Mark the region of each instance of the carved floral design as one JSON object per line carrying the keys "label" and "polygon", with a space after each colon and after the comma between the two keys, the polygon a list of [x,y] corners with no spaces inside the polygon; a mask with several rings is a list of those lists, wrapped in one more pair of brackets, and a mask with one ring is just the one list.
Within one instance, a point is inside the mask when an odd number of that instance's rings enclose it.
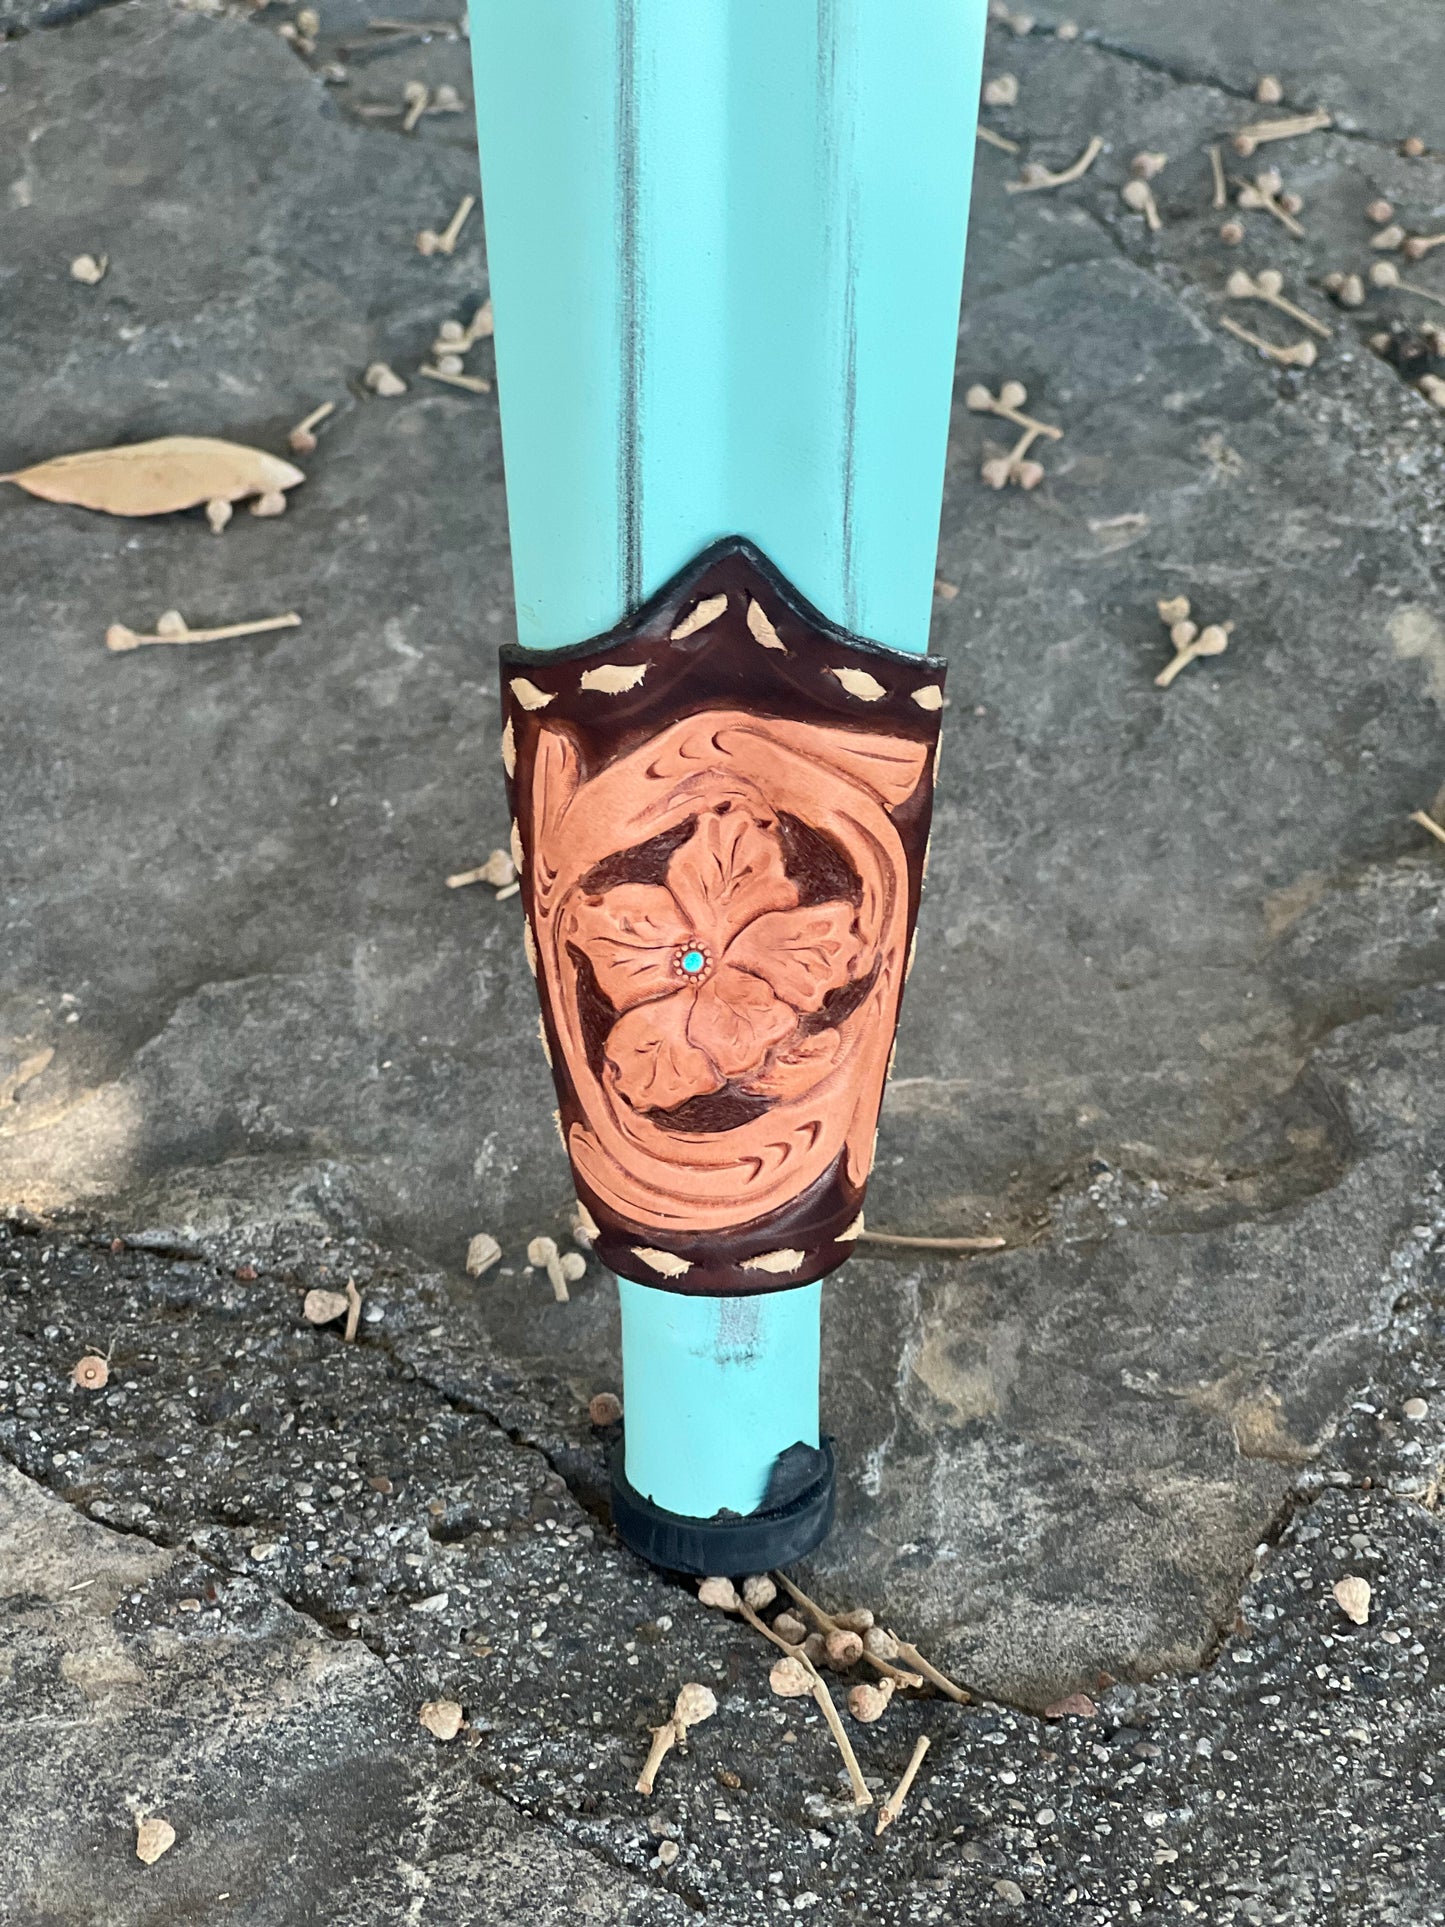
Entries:
{"label": "carved floral design", "polygon": [[795,1036],[801,1016],[819,1011],[826,997],[856,975],[863,947],[851,902],[831,901],[800,908],[798,886],[788,877],[775,821],[726,802],[698,818],[692,834],[671,857],[664,885],[623,883],[583,900],[568,917],[567,939],[588,957],[599,987],[619,1016],[606,1042],[607,1075],[616,1090],[635,1110],[665,1110],[758,1073],[773,1050]]}

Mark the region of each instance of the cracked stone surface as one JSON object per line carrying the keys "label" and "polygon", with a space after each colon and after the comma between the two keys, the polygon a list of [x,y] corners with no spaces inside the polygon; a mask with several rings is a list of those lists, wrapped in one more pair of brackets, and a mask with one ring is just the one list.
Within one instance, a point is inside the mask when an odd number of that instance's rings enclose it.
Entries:
{"label": "cracked stone surface", "polygon": [[[869,1207],[874,1226],[927,1234],[999,1230],[1013,1249],[966,1262],[871,1248],[827,1286],[824,1396],[844,1467],[839,1530],[810,1567],[817,1587],[897,1616],[980,1692],[1037,1709],[1067,1690],[1202,1667],[1223,1647],[1257,1554],[1336,1460],[1359,1393],[1388,1358],[1440,1221],[1442,852],[1406,820],[1445,779],[1442,419],[1368,343],[1433,311],[1398,293],[1341,313],[1312,284],[1373,260],[1364,206],[1384,194],[1411,230],[1438,228],[1445,160],[1397,153],[1406,133],[1444,150],[1437,9],[1307,0],[1283,10],[1089,0],[1078,41],[991,29],[987,71],[1018,76],[1018,105],[985,115],[1022,153],[980,148],[934,625],[953,691],[923,932]],[[291,9],[245,17],[129,0],[44,26],[57,9],[0,0],[0,253],[3,470],[70,448],[189,430],[272,446],[318,401],[338,402],[284,519],[112,521],[0,491],[0,541],[12,563],[0,722],[0,1201],[204,1255],[359,1242],[398,1298],[387,1370],[417,1373],[375,1463],[431,1480],[473,1539],[477,1493],[515,1480],[577,1518],[578,1555],[617,1623],[654,1623],[665,1596],[607,1545],[586,1397],[617,1382],[615,1300],[595,1266],[563,1307],[522,1261],[530,1235],[565,1232],[571,1188],[553,1131],[516,906],[441,881],[506,841],[493,652],[511,624],[495,402],[416,377],[439,320],[468,318],[487,288],[480,216],[449,259],[414,250],[476,184],[467,116],[373,116],[415,77],[471,95],[461,36],[368,34],[365,5],[326,6],[316,54],[303,60],[274,31]],[[161,1502],[164,1424],[147,1419],[149,1445],[87,1462],[75,1503],[231,1567],[288,1518],[260,1443],[233,1438],[211,1484]],[[1261,151],[1305,199],[1303,241],[1256,212],[1238,249],[1220,243],[1206,148],[1249,119],[1257,74],[1278,73],[1290,106],[1331,105],[1339,126]],[[316,1399],[346,1433],[371,1381],[326,1390],[289,1355],[269,1286],[229,1285],[212,1341],[268,1430]],[[344,1534],[283,1578],[287,1600],[411,1665],[406,1553],[361,1554]],[[1279,266],[1291,294],[1335,329],[1310,371],[1276,370],[1218,328],[1228,271]],[[963,407],[964,386],[1013,378],[1064,432],[1037,493],[985,490],[976,471],[999,426]],[[179,606],[196,622],[299,609],[300,630],[207,648],[106,655],[103,629]],[[175,1284],[130,1290],[105,1266],[80,1277],[69,1337],[138,1347]],[[1167,652],[1154,600],[1179,593],[1236,629],[1228,652],[1155,689]],[[1057,193],[1005,194],[1022,160],[1066,164],[1097,131],[1108,145],[1084,180]],[[1156,236],[1118,198],[1132,153],[1164,151]],[[502,1239],[504,1264],[474,1284],[460,1262],[476,1229]],[[367,395],[359,375],[383,358],[410,384],[395,401]],[[48,1413],[20,1461],[38,1478],[60,1445]],[[1230,310],[1277,342],[1297,328],[1253,303]],[[80,251],[111,256],[98,288],[68,278]],[[615,1731],[661,1718],[661,1677]],[[360,1606],[323,1559],[344,1553]],[[502,1560],[497,1595],[530,1582]]]}

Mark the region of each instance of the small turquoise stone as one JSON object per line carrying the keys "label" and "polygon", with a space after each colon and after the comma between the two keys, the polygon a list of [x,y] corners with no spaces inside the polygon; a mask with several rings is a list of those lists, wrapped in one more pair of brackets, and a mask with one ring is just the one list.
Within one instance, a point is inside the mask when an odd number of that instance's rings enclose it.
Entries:
{"label": "small turquoise stone", "polygon": [[681,960],[681,967],[687,974],[696,974],[702,971],[705,965],[705,958],[701,950],[691,949],[683,953]]}

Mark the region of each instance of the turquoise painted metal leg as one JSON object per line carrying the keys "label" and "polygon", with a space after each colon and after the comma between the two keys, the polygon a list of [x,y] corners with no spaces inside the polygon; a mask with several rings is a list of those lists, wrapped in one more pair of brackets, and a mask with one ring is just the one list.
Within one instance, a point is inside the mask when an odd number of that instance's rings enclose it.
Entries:
{"label": "turquoise painted metal leg", "polygon": [[629,1482],[641,1496],[670,1512],[707,1520],[723,1508],[747,1515],[761,1505],[777,1457],[797,1442],[817,1448],[821,1283],[785,1292],[744,1298],[685,1297],[619,1278],[626,1396],[626,1460]]}
{"label": "turquoise painted metal leg", "polygon": [[[926,650],[956,338],[986,0],[471,0],[472,43],[519,637],[531,649],[562,649],[609,630],[717,538],[749,537],[832,623],[905,651]],[[657,1507],[696,1519],[757,1508],[777,1454],[796,1441],[818,1445],[818,1285],[742,1299],[691,1298],[621,1279],[628,1481]]]}

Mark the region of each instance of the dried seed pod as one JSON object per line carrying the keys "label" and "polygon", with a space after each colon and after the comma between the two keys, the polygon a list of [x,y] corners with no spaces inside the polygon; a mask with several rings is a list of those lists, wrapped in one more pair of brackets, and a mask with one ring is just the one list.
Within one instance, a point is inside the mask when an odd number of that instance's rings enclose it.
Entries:
{"label": "dried seed pod", "polygon": [[465,1268],[469,1276],[477,1277],[482,1275],[500,1260],[502,1253],[498,1240],[491,1233],[479,1232],[473,1236],[468,1245],[465,1262]]}
{"label": "dried seed pod", "polygon": [[1191,607],[1189,599],[1183,595],[1159,600],[1156,606],[1160,617],[1170,627],[1187,619],[1190,615]]}
{"label": "dried seed pod", "polygon": [[108,265],[108,256],[96,256],[86,253],[74,258],[68,267],[71,278],[85,285],[96,285],[104,278]]}
{"label": "dried seed pod", "polygon": [[1080,29],[1074,21],[1067,19],[1060,22],[1055,29],[1055,36],[1059,41],[1070,42],[1077,40]]}
{"label": "dried seed pod", "polygon": [[1414,261],[1423,259],[1436,248],[1445,245],[1445,234],[1412,235],[1407,238],[1403,246],[1403,251],[1407,259]]}
{"label": "dried seed pod", "polygon": [[418,1716],[420,1724],[442,1742],[448,1742],[455,1738],[464,1723],[463,1708],[458,1702],[446,1699],[427,1701],[421,1706]]}
{"label": "dried seed pod", "polygon": [[1013,464],[1008,455],[993,456],[983,462],[980,469],[980,476],[987,486],[995,490],[1001,490],[1007,486],[1012,478]]}
{"label": "dried seed pod", "polygon": [[773,1630],[777,1636],[792,1645],[800,1645],[805,1641],[809,1632],[803,1621],[790,1611],[785,1610],[777,1615],[773,1622]]}
{"label": "dried seed pod", "polygon": [[613,1392],[601,1392],[593,1396],[589,1402],[588,1411],[589,1421],[594,1428],[603,1429],[616,1423],[622,1417],[623,1409],[621,1401]]}
{"label": "dried seed pod", "polygon": [[866,1650],[871,1656],[892,1663],[898,1660],[900,1653],[899,1643],[891,1633],[880,1626],[874,1625],[863,1636]]}
{"label": "dried seed pod", "polygon": [[835,1624],[844,1630],[862,1634],[866,1633],[875,1623],[873,1612],[864,1606],[833,1615]]}
{"label": "dried seed pod", "polygon": [[1045,478],[1045,471],[1041,463],[1033,459],[1026,459],[1013,464],[1012,479],[1015,485],[1026,491],[1030,491],[1037,487]]}
{"label": "dried seed pod", "polygon": [[861,1723],[872,1723],[877,1721],[887,1709],[895,1690],[893,1680],[885,1678],[876,1685],[860,1683],[849,1690],[847,1702],[851,1715]]}
{"label": "dried seed pod", "polygon": [[570,1251],[562,1254],[559,1261],[563,1279],[569,1283],[576,1283],[586,1274],[586,1260],[581,1252]]}
{"label": "dried seed pod", "polygon": [[378,361],[369,365],[363,377],[364,385],[378,396],[395,397],[407,392],[407,385],[386,363]]}
{"label": "dried seed pod", "polygon": [[1392,263],[1381,261],[1372,265],[1369,271],[1368,279],[1373,286],[1380,288],[1393,288],[1400,285],[1400,277],[1397,269]]}
{"label": "dried seed pod", "polygon": [[807,1634],[803,1643],[803,1655],[816,1666],[825,1662],[826,1654],[824,1635],[820,1632],[814,1631]]}
{"label": "dried seed pod", "polygon": [[1254,185],[1261,194],[1271,197],[1276,197],[1281,193],[1283,186],[1282,176],[1277,168],[1266,168],[1256,175]]}
{"label": "dried seed pod", "polygon": [[1407,232],[1399,223],[1390,223],[1377,231],[1370,239],[1370,246],[1374,249],[1387,252],[1399,250],[1407,238]]}
{"label": "dried seed pod", "polygon": [[825,1651],[828,1664],[836,1670],[843,1671],[857,1664],[863,1653],[863,1641],[858,1633],[838,1628],[825,1635]]}
{"label": "dried seed pod", "polygon": [[1132,178],[1121,188],[1121,198],[1132,211],[1142,214],[1147,228],[1152,232],[1160,231],[1163,225],[1154,196],[1146,180],[1141,178]]}
{"label": "dried seed pod", "polygon": [[1157,177],[1168,163],[1168,155],[1161,152],[1142,151],[1133,155],[1130,165],[1131,173],[1137,178],[1147,181]]}
{"label": "dried seed pod", "polygon": [[1366,209],[1366,218],[1374,225],[1379,226],[1391,222],[1394,214],[1393,203],[1382,197],[1372,201]]}
{"label": "dried seed pod", "polygon": [[109,1368],[106,1359],[99,1354],[89,1353],[76,1362],[70,1373],[71,1381],[77,1388],[87,1391],[97,1391],[105,1388],[109,1378]]}
{"label": "dried seed pod", "polygon": [[1445,408],[1445,378],[1427,373],[1420,378],[1417,385],[1420,393],[1437,408]]}
{"label": "dried seed pod", "polygon": [[1262,105],[1279,105],[1284,97],[1283,88],[1277,77],[1267,74],[1260,77],[1256,84],[1254,95],[1255,100]]}
{"label": "dried seed pod", "polygon": [[994,406],[994,397],[991,390],[985,384],[971,384],[966,391],[965,404],[971,412],[991,412]]}
{"label": "dried seed pod", "polygon": [[1332,1589],[1333,1595],[1341,1610],[1353,1624],[1362,1625],[1367,1624],[1370,1614],[1372,1590],[1368,1581],[1357,1575],[1348,1575],[1337,1582]]}
{"label": "dried seed pod", "polygon": [[213,533],[220,536],[232,518],[234,512],[232,503],[226,499],[217,498],[207,503],[205,511],[207,520]]}
{"label": "dried seed pod", "polygon": [[769,1681],[772,1692],[780,1698],[799,1698],[812,1695],[812,1676],[806,1666],[797,1658],[790,1656],[783,1656],[775,1663],[770,1672]]}
{"label": "dried seed pod", "polygon": [[1245,231],[1243,225],[1237,221],[1231,220],[1221,224],[1219,231],[1219,237],[1224,244],[1231,247],[1240,245],[1244,241]]}
{"label": "dried seed pod", "polygon": [[1021,409],[1028,399],[1025,385],[1016,381],[1007,381],[1001,387],[998,397],[999,405],[1006,409]]}
{"label": "dried seed pod", "polygon": [[1400,142],[1400,153],[1408,158],[1417,158],[1422,157],[1426,150],[1424,141],[1418,136],[1411,135]]}
{"label": "dried seed pod", "polygon": [[538,1236],[530,1240],[527,1247],[527,1257],[529,1264],[538,1267],[544,1267],[557,1258],[558,1250],[555,1240],[547,1236]]}
{"label": "dried seed pod", "polygon": [[743,1587],[743,1597],[747,1605],[756,1612],[761,1612],[773,1603],[777,1596],[777,1588],[771,1577],[766,1574],[756,1574],[746,1578]]}
{"label": "dried seed pod", "polygon": [[717,1712],[717,1702],[715,1694],[711,1688],[698,1682],[689,1682],[682,1686],[675,1701],[673,1718],[684,1734],[689,1727],[704,1722]]}
{"label": "dried seed pod", "polygon": [[730,1613],[735,1613],[739,1610],[740,1600],[732,1581],[726,1577],[704,1577],[699,1588],[698,1597],[702,1604]]}
{"label": "dried seed pod", "polygon": [[990,79],[983,85],[982,98],[984,105],[996,107],[1012,106],[1017,102],[1019,89],[1017,77],[1009,73],[1004,73]]}
{"label": "dried seed pod", "polygon": [[1367,297],[1363,279],[1356,273],[1335,272],[1326,276],[1322,285],[1340,306],[1347,309],[1355,309],[1363,305]]}

